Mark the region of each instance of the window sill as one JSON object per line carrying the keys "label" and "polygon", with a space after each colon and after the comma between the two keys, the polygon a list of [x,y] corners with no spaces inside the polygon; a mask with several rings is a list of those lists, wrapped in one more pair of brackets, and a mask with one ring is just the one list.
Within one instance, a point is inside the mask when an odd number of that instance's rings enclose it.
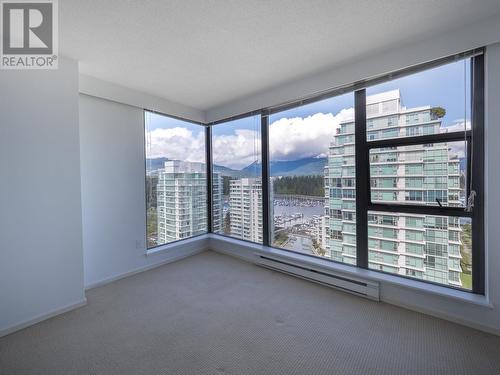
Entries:
{"label": "window sill", "polygon": [[488,297],[442,286],[382,273],[376,271],[357,268],[353,266],[346,265],[328,260],[292,252],[276,248],[269,247],[215,234],[210,234],[209,237],[213,242],[211,249],[216,251],[219,245],[222,252],[243,258],[249,261],[253,261],[254,253],[261,255],[271,255],[285,260],[299,262],[305,266],[313,266],[324,270],[373,281],[380,282],[382,289],[384,284],[412,290],[424,294],[429,294],[438,296],[453,300],[489,308],[494,308]]}
{"label": "window sill", "polygon": [[180,250],[183,248],[191,248],[199,244],[201,248],[205,249],[206,247],[203,242],[209,238],[209,234],[202,234],[196,236],[185,239],[172,242],[152,248],[146,250],[145,256],[151,256],[160,254],[174,250]]}

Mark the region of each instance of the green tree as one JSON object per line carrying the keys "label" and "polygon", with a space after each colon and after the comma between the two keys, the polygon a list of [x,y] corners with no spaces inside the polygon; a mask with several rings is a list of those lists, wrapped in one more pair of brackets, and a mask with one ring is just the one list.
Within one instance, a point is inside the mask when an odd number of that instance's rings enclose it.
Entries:
{"label": "green tree", "polygon": [[461,266],[463,273],[467,274],[471,274],[472,260],[472,251],[471,224],[464,224],[462,227],[461,245],[460,250],[462,258],[461,261]]}
{"label": "green tree", "polygon": [[278,246],[280,246],[286,243],[287,242],[289,237],[287,233],[283,230],[284,231],[278,231],[275,235],[274,239],[274,243]]}
{"label": "green tree", "polygon": [[235,179],[228,176],[222,176],[223,182],[223,195],[227,196],[228,194],[229,196],[230,186],[230,180],[233,179]]}
{"label": "green tree", "polygon": [[313,239],[312,242],[313,247],[317,255],[321,256],[325,256],[326,251],[321,246],[317,240],[315,239]]}
{"label": "green tree", "polygon": [[157,206],[157,191],[158,177],[156,176],[148,176],[150,175],[146,176],[146,190],[147,198],[146,200],[147,204],[147,208],[156,208]]}
{"label": "green tree", "polygon": [[324,196],[324,177],[320,175],[312,175],[310,176],[288,176],[279,178],[274,181],[274,192],[278,194],[303,195],[314,196]]}
{"label": "green tree", "polygon": [[229,235],[230,233],[230,223],[231,225],[230,218],[230,214],[228,210],[224,219],[224,234]]}
{"label": "green tree", "polygon": [[446,114],[446,112],[445,108],[441,107],[433,107],[435,108],[431,108],[431,114],[433,117],[434,118],[441,118],[445,116]]}
{"label": "green tree", "polygon": [[148,248],[153,247],[157,245],[157,211],[156,207],[152,207],[147,210],[147,244]]}

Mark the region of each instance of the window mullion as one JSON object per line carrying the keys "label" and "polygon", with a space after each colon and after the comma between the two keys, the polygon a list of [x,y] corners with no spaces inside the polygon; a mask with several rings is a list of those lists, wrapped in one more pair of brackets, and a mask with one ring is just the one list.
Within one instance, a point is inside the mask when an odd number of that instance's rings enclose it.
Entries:
{"label": "window mullion", "polygon": [[442,206],[444,207],[434,206],[419,205],[384,203],[370,203],[368,206],[368,211],[392,212],[399,213],[417,214],[426,215],[444,216],[465,217],[470,217],[473,215],[466,211],[464,207]]}
{"label": "window mullion", "polygon": [[[442,143],[458,141],[464,141],[464,132],[451,132],[449,133],[444,133],[409,137],[397,138],[392,138],[369,141],[367,142],[369,149],[374,149],[383,148],[404,146],[421,145],[432,143]],[[471,135],[471,131],[466,131],[465,138],[470,142]]]}
{"label": "window mullion", "polygon": [[483,187],[484,177],[484,107],[485,103],[484,90],[484,55],[477,55],[472,60],[472,72],[471,76],[472,82],[472,130],[473,134],[472,147],[472,161],[473,163],[471,176],[472,180],[472,189],[477,193],[472,214],[472,287],[474,293],[481,294],[485,294],[485,281],[484,228],[484,191]]}
{"label": "window mullion", "polygon": [[211,126],[205,126],[205,133],[206,141],[205,139],[206,151],[206,177],[207,199],[207,230],[209,234],[213,232],[212,218],[213,220],[212,188],[212,137]]}
{"label": "window mullion", "polygon": [[370,202],[369,195],[369,151],[367,143],[366,120],[366,89],[355,91],[355,153],[356,187],[356,245],[357,267],[368,268],[368,206]]}
{"label": "window mullion", "polygon": [[270,220],[270,186],[271,188],[269,169],[269,119],[268,115],[262,114],[261,117],[261,139],[262,177],[262,212],[263,234],[263,245],[270,246],[272,239],[270,239],[271,235]]}

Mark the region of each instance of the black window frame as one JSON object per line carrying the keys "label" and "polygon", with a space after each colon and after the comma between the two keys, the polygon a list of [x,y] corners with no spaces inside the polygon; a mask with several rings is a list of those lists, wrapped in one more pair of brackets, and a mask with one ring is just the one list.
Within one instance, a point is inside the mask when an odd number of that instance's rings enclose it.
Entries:
{"label": "black window frame", "polygon": [[[484,221],[484,152],[482,146],[484,142],[484,53],[476,53],[471,58],[471,93],[472,105],[471,130],[437,134],[375,140],[367,140],[366,133],[366,88],[355,91],[355,129],[356,141],[355,145],[356,155],[356,176],[357,218],[357,235],[358,267],[368,269],[368,226],[365,218],[369,211],[418,214],[452,217],[467,217],[471,219],[472,229],[472,293],[484,295],[485,291]],[[369,154],[371,149],[452,142],[467,140],[467,172],[466,197],[469,197],[471,189],[477,193],[473,209],[469,212],[463,207],[437,206],[430,206],[423,204],[373,203],[371,199]],[[453,286],[435,283],[435,284],[455,289]],[[428,69],[425,65],[420,71]],[[468,183],[472,177],[472,186]],[[425,282],[433,283],[425,280],[417,280]],[[462,288],[456,288],[460,290],[466,290]]]}
{"label": "black window frame", "polygon": [[[254,242],[250,240],[233,236],[218,232],[213,232],[213,188],[212,184],[213,176],[213,148],[212,127],[241,119],[257,116],[261,116],[261,144],[264,148],[264,132],[266,133],[265,137],[268,141],[268,118],[264,118],[260,110],[226,118],[215,122],[203,124],[206,126],[206,159],[211,161],[207,165],[207,210],[209,229],[208,233],[212,233],[224,237],[259,245],[269,244],[269,231],[265,230],[269,225],[269,216],[264,213],[269,212],[269,184],[265,182],[269,180],[269,174],[268,145],[265,151],[262,148],[261,155],[261,181],[263,210],[262,231],[263,242]],[[210,179],[210,184],[208,184],[208,179]]]}
{"label": "black window frame", "polygon": [[[146,209],[144,218],[146,229],[145,248],[147,253],[157,251],[159,248],[172,245],[188,239],[200,237],[212,232],[211,227],[211,194],[208,189],[212,185],[207,173],[207,226],[205,233],[198,234],[153,246],[148,246],[148,234],[147,230],[148,220],[148,214],[147,210],[148,204],[148,196],[147,191],[148,187],[147,176],[147,141],[146,136],[147,126],[146,121],[147,113],[158,115],[206,128],[205,129],[205,136],[210,127],[206,124],[201,122],[195,121],[174,115],[167,114],[159,111],[145,108],[143,108],[143,141],[144,149],[143,147],[144,165],[144,177],[145,195],[144,200]],[[211,164],[211,158],[210,161],[206,158],[205,163],[207,167]],[[208,151],[209,147],[205,142],[205,147],[207,152],[206,157],[208,157]]]}
{"label": "black window frame", "polygon": [[[485,255],[484,232],[484,150],[482,146],[484,141],[484,115],[485,105],[484,58],[485,48],[479,48],[407,68],[312,95],[306,98],[241,114],[205,124],[207,128],[207,183],[211,178],[212,169],[211,126],[255,115],[261,116],[263,221],[263,246],[273,247],[270,236],[272,219],[270,215],[269,134],[269,116],[273,114],[344,94],[350,92],[354,93],[355,161],[356,176],[355,180],[356,198],[356,229],[357,233],[356,256],[356,267],[368,269],[368,211],[434,215],[456,217],[470,217],[472,222],[472,290],[465,289],[402,275],[389,274],[393,276],[481,295],[485,295]],[[423,71],[465,58],[471,58],[471,70],[472,130],[389,139],[367,140],[366,99],[366,88],[381,83]],[[460,141],[467,140],[467,179],[472,178],[472,189],[477,193],[473,210],[469,212],[463,207],[437,206],[390,203],[372,203],[370,195],[370,183],[369,150],[378,148]],[[211,196],[208,200],[209,224],[212,217]],[[466,197],[470,195],[469,183],[466,183]],[[207,186],[208,195],[212,194],[211,184]],[[381,270],[369,269],[375,272],[388,273]],[[323,258],[333,262],[337,262],[327,258]],[[472,159],[475,165],[472,169]],[[293,251],[280,248],[280,250]],[[310,255],[299,253],[304,256]]]}

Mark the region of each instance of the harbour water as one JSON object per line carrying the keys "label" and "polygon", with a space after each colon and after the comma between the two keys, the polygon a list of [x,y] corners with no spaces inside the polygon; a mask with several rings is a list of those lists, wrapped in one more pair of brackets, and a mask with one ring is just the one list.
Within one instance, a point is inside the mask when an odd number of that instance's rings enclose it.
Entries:
{"label": "harbour water", "polygon": [[311,204],[312,205],[299,204],[295,201],[289,201],[285,205],[283,200],[274,199],[273,214],[275,221],[279,221],[281,225],[286,228],[299,224],[306,224],[311,221],[314,217],[323,215],[324,211],[324,205],[319,202]]}

